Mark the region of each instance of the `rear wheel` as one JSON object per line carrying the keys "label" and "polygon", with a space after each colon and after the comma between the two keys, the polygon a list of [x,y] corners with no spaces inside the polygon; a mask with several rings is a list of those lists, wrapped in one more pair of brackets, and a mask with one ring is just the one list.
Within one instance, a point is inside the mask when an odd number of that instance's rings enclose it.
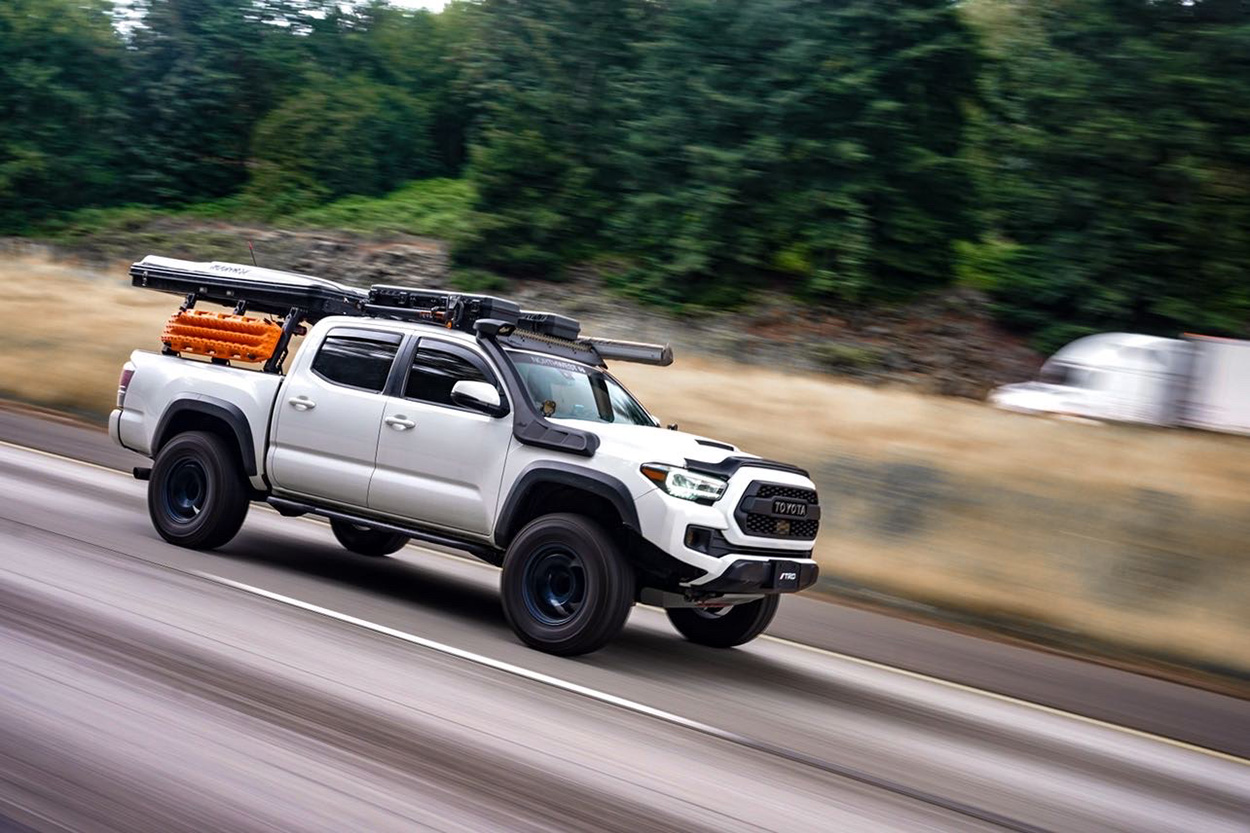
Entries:
{"label": "rear wheel", "polygon": [[249,489],[234,448],[219,436],[207,432],[191,431],[177,435],[160,449],[154,463],[148,485],[148,506],[153,525],[163,538],[173,544],[194,549],[210,549],[224,545],[236,535],[244,520],[249,506]]}
{"label": "rear wheel", "polygon": [[520,639],[532,648],[559,655],[577,655],[597,650],[618,634],[625,624],[634,601],[635,581],[633,570],[610,535],[601,526],[584,516],[562,513],[541,517],[524,528],[511,544],[505,558],[501,580],[501,597],[506,618]]}
{"label": "rear wheel", "polygon": [[342,546],[353,553],[374,557],[390,555],[404,547],[408,541],[407,536],[376,529],[336,519],[331,519],[330,525],[334,535]]}
{"label": "rear wheel", "polygon": [[770,595],[755,601],[729,606],[710,608],[671,608],[666,611],[671,623],[689,641],[710,647],[727,648],[743,644],[752,640],[761,634],[772,621],[778,608],[780,596]]}

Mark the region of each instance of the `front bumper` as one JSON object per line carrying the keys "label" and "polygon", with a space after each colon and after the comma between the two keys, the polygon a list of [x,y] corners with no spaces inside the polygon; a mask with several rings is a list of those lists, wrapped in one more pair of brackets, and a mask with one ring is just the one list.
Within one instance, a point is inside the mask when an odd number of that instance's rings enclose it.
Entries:
{"label": "front bumper", "polygon": [[[729,514],[737,506],[747,485],[753,478],[748,476],[715,505],[704,505],[671,497],[656,489],[635,498],[643,538],[671,557],[700,571],[701,575],[681,584],[690,591],[698,594],[740,592],[720,588],[722,578],[737,566],[741,577],[724,582],[738,587],[743,581],[750,585],[748,592],[791,592],[808,586],[816,580],[816,563],[812,559],[814,540],[750,537],[735,526]],[[801,577],[798,587],[772,589],[771,575],[763,576],[778,563],[798,564]],[[716,532],[716,541],[703,552],[686,545],[686,532],[691,525]],[[769,479],[803,488],[812,488],[809,480],[782,472],[768,472]]]}
{"label": "front bumper", "polygon": [[715,578],[708,582],[692,585],[689,590],[702,594],[726,594],[753,593],[774,594],[796,592],[810,586],[816,582],[819,572],[817,564],[809,560],[800,561],[741,559],[732,562]]}

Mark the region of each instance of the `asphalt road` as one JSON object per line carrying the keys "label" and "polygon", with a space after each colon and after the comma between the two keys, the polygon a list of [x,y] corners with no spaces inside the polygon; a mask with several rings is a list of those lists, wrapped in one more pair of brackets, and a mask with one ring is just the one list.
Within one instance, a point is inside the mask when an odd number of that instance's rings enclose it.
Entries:
{"label": "asphalt road", "polygon": [[[340,550],[323,524],[254,508],[239,538],[215,554],[191,552],[164,545],[149,528],[141,483],[107,469],[0,446],[0,829],[160,830],[853,830],[1250,831],[1249,715],[1245,701],[812,600],[787,599],[773,637],[721,653],[683,643],[658,611],[638,607],[620,641],[586,659],[557,659],[520,647],[501,618],[492,567],[412,546],[390,559],[363,559]],[[82,429],[3,415],[0,435],[122,468],[129,462]]]}

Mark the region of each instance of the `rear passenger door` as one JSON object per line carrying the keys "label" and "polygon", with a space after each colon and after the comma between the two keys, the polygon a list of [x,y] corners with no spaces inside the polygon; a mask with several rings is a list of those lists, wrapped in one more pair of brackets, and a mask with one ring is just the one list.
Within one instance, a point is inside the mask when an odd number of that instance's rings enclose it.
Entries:
{"label": "rear passenger door", "polygon": [[274,486],[281,491],[353,507],[365,507],[377,449],[379,431],[386,398],[383,393],[402,340],[400,333],[356,327],[331,328],[310,359],[301,354],[275,405],[274,427],[267,468]]}
{"label": "rear passenger door", "polygon": [[369,496],[369,507],[376,512],[450,529],[485,536],[491,533],[504,465],[512,436],[512,415],[494,417],[456,405],[449,394],[457,380],[485,381],[496,386],[502,403],[509,400],[496,372],[483,355],[463,344],[425,336],[405,353],[406,374],[397,390],[400,395],[386,399],[376,457],[376,467]]}

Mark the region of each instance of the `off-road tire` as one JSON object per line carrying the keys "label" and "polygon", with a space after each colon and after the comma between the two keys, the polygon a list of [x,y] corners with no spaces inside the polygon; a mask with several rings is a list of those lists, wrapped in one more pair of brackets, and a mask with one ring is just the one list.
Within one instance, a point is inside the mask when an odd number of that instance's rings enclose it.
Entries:
{"label": "off-road tire", "polygon": [[335,537],[342,546],[349,551],[361,555],[373,557],[387,556],[403,548],[408,542],[408,537],[401,534],[361,526],[337,519],[330,519],[330,525]]}
{"label": "off-road tire", "polygon": [[148,509],[154,528],[167,542],[191,549],[212,549],[228,543],[239,531],[249,509],[250,489],[242,471],[237,450],[219,436],[207,432],[189,431],[177,435],[162,447],[155,458],[148,485]]}
{"label": "off-road tire", "polygon": [[720,648],[729,648],[749,642],[764,632],[776,614],[780,599],[779,595],[768,595],[758,600],[732,606],[719,612],[706,611],[695,608],[671,608],[666,611],[671,623],[687,640],[705,646]]}
{"label": "off-road tire", "polygon": [[595,521],[577,514],[559,513],[543,516],[528,524],[513,540],[505,557],[501,579],[501,596],[505,617],[523,643],[540,651],[565,656],[584,654],[600,649],[623,629],[635,599],[635,573],[611,535]]}

